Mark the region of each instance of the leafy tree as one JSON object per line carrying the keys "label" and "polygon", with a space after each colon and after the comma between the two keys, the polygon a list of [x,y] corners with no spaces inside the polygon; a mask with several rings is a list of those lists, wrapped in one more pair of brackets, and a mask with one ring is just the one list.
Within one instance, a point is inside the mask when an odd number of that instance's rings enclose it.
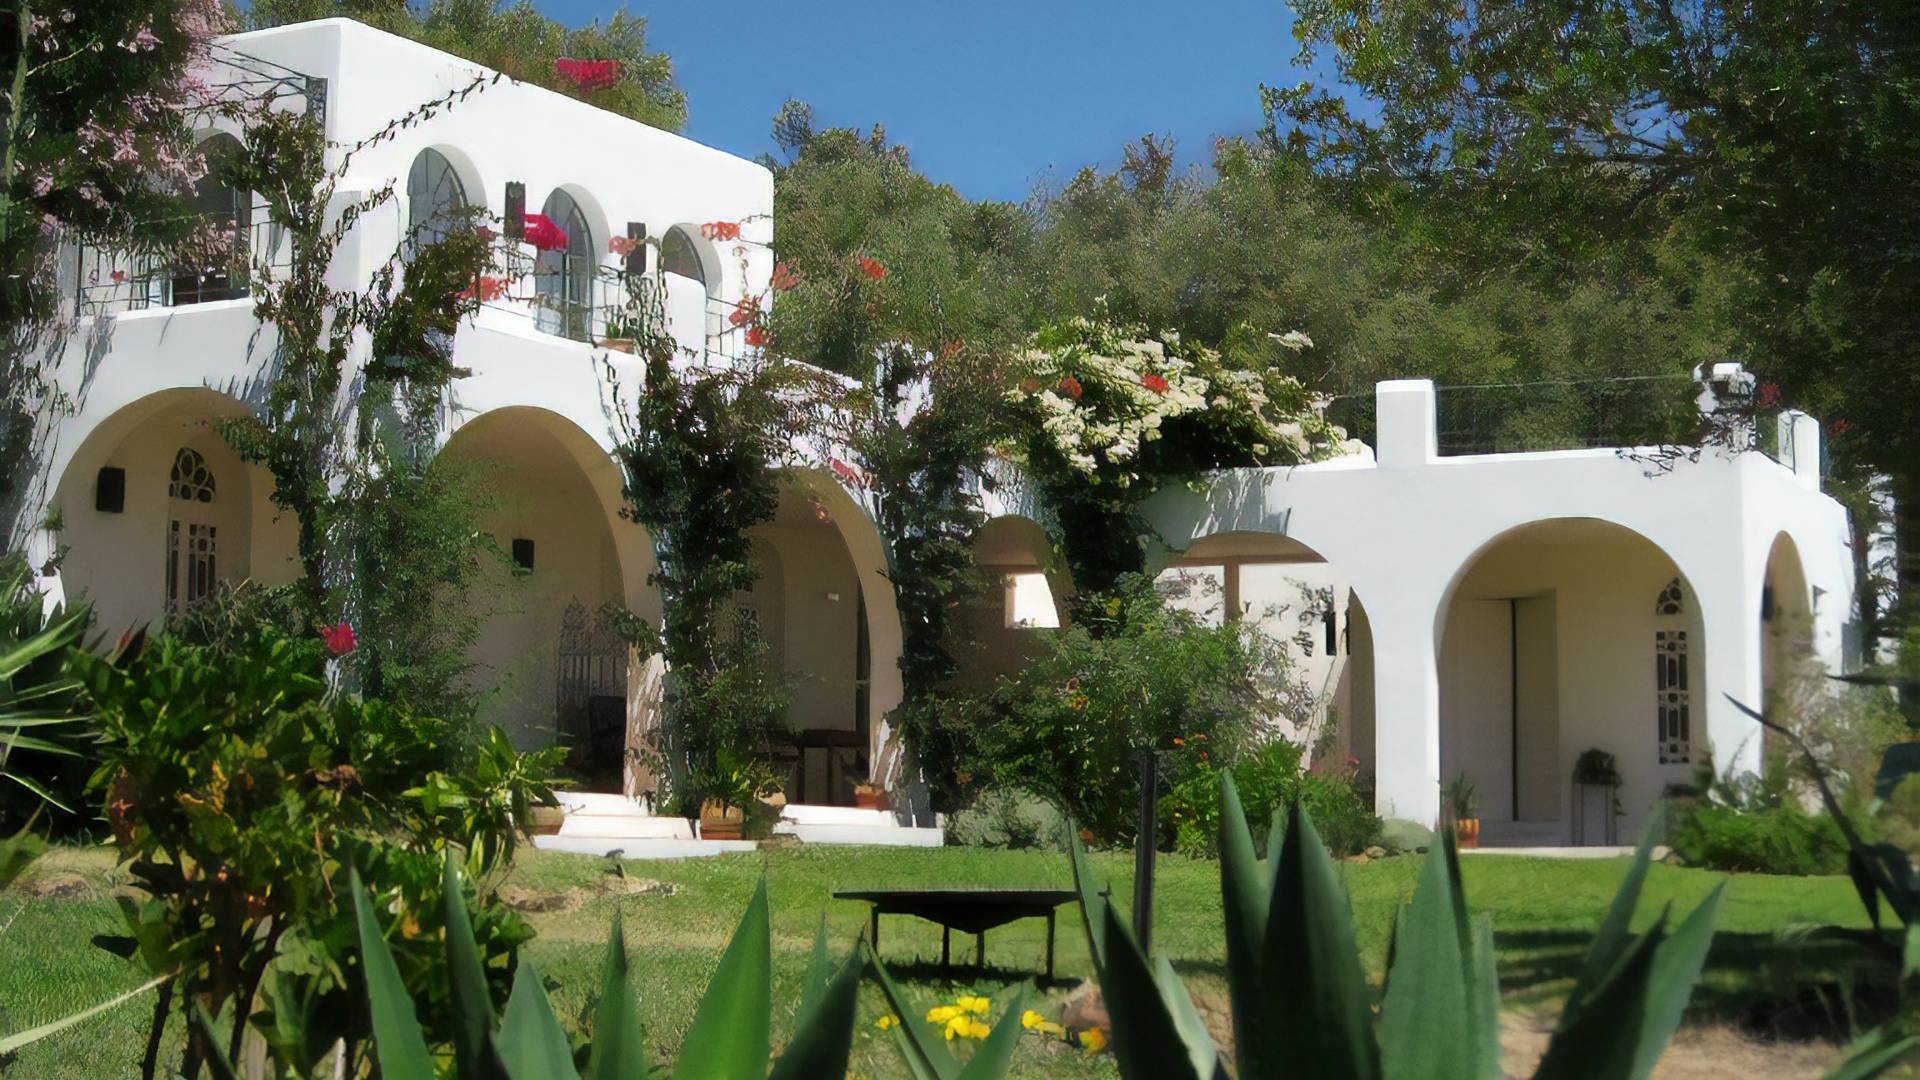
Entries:
{"label": "leafy tree", "polygon": [[[646,20],[617,9],[604,24],[597,20],[584,27],[570,27],[540,12],[530,0],[428,0],[424,4],[399,0],[254,0],[247,16],[250,27],[262,28],[336,16],[352,18],[496,69],[513,78],[551,89],[664,130],[679,131],[686,121],[685,93],[674,85],[671,60],[665,54],[647,51]],[[555,63],[563,59],[616,61],[618,73],[579,72]]]}
{"label": "leafy tree", "polygon": [[180,200],[204,169],[190,139],[194,113],[211,105],[215,90],[189,77],[188,69],[225,24],[218,0],[128,0],[109,4],[82,0],[17,0],[0,15],[0,191],[0,496],[17,495],[18,473],[31,456],[39,412],[60,404],[42,366],[58,337],[57,238],[123,251],[132,246],[156,251],[185,237]]}
{"label": "leafy tree", "polygon": [[[1501,261],[1560,274],[1628,244],[1647,250],[1676,226],[1722,265],[1739,354],[1780,384],[1786,399],[1834,422],[1834,453],[1840,477],[1858,483],[1876,471],[1891,477],[1902,560],[1895,626],[1911,617],[1920,589],[1920,437],[1911,421],[1920,393],[1910,350],[1920,330],[1920,277],[1910,239],[1920,219],[1920,25],[1900,5],[1826,4],[1805,0],[1759,5],[1622,0],[1551,4],[1295,0],[1303,61],[1329,50],[1344,85],[1266,89],[1270,143],[1336,178],[1357,199],[1388,210],[1416,206],[1436,238],[1479,266]],[[1875,620],[1870,582],[1860,596],[1863,616]]]}

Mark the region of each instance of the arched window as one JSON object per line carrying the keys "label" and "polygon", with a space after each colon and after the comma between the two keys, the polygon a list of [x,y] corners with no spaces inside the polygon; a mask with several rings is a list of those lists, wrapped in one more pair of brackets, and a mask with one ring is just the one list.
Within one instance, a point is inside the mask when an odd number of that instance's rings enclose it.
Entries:
{"label": "arched window", "polygon": [[190,203],[191,213],[217,232],[231,235],[231,257],[206,266],[177,265],[172,268],[167,303],[180,305],[241,298],[247,295],[247,270],[252,211],[251,195],[216,180],[218,165],[241,152],[242,146],[234,136],[219,132],[201,144],[200,149],[210,173],[196,184]]}
{"label": "arched window", "polygon": [[708,283],[707,273],[698,247],[692,237],[684,228],[675,226],[662,238],[661,253],[661,267],[663,271],[700,282],[704,288]]}
{"label": "arched window", "polygon": [[1658,595],[1655,607],[1656,724],[1660,764],[1688,764],[1691,760],[1691,721],[1689,636],[1685,620],[1685,596],[1677,576]]}
{"label": "arched window", "polygon": [[417,248],[442,241],[455,228],[460,225],[468,202],[463,183],[450,161],[436,149],[426,149],[416,156],[410,169],[406,186],[408,217],[407,255],[410,260]]}
{"label": "arched window", "polygon": [[542,212],[567,234],[567,245],[561,250],[539,252],[535,264],[537,310],[536,325],[544,332],[584,341],[589,339],[591,317],[591,298],[595,269],[594,244],[584,215],[573,198],[563,191],[556,191],[548,197]]}
{"label": "arched window", "polygon": [[184,446],[177,451],[168,482],[169,507],[165,564],[166,610],[173,614],[211,594],[217,583],[218,528],[210,512],[217,493],[216,479],[201,454]]}

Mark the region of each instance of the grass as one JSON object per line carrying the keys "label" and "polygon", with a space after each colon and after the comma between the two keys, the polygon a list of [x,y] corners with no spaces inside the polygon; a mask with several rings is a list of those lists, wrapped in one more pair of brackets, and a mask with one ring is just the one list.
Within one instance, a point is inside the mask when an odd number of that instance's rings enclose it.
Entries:
{"label": "grass", "polygon": [[[824,911],[835,950],[847,949],[867,923],[866,906],[830,899],[835,889],[957,886],[1066,887],[1071,880],[1064,856],[1034,851],[804,847],[680,862],[626,862],[628,876],[671,884],[672,894],[618,895],[604,887],[609,863],[593,858],[538,852],[523,856],[501,884],[524,895],[572,894],[583,901],[572,910],[528,914],[539,933],[529,952],[557,989],[554,1006],[563,1017],[578,1016],[588,1005],[612,916],[622,912],[656,1056],[675,1048],[760,874],[768,875],[774,930],[776,1044],[785,1040],[816,925]],[[121,930],[110,891],[122,881],[108,854],[97,848],[54,851],[35,869],[30,890],[66,881],[64,894],[0,899],[0,922],[13,918],[0,937],[0,1031],[16,1031],[66,1015],[143,981],[133,966],[89,944],[92,936]],[[1480,855],[1464,862],[1469,904],[1493,916],[1507,1007],[1553,1011],[1566,992],[1581,955],[1625,868],[1625,859],[1565,860]],[[1865,928],[1865,914],[1846,879],[1746,875],[1731,883],[1705,985],[1695,998],[1695,1020],[1723,1020],[1775,995],[1781,955],[1774,935],[1810,923]],[[1155,944],[1188,980],[1204,1010],[1218,1017],[1224,1008],[1223,950],[1216,864],[1166,855],[1157,874]],[[143,996],[24,1050],[6,1075],[58,1080],[135,1076],[152,998]],[[1421,858],[1409,856],[1343,866],[1363,955],[1376,981],[1382,972],[1391,912],[1411,893]],[[1036,919],[989,933],[987,973],[956,964],[956,983],[1001,999],[1007,989],[1042,968],[1045,926]],[[939,930],[916,920],[890,917],[882,925],[882,958],[927,1006],[948,992],[938,977]],[[1016,1060],[1015,1076],[1112,1077],[1112,1061],[1029,1037]],[[1649,924],[1669,902],[1684,911],[1704,896],[1723,875],[1655,865],[1637,920]],[[864,994],[853,1072],[874,1077],[902,1075],[890,1035],[871,1026],[884,1009],[871,985]],[[1086,942],[1075,910],[1064,908],[1059,923],[1057,968],[1064,984],[1089,973]],[[1812,960],[1799,979],[1830,978],[1855,952],[1838,942],[1794,955]],[[1115,897],[1131,897],[1131,856],[1096,855],[1096,871],[1111,878]],[[1048,988],[1049,1008],[1055,1013],[1069,986]],[[972,941],[955,941],[955,958],[972,959]]]}

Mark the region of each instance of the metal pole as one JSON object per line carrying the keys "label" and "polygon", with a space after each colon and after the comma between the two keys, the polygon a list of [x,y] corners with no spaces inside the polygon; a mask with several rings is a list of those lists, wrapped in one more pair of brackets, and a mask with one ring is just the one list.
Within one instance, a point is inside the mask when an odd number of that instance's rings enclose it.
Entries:
{"label": "metal pole", "polygon": [[1135,857],[1134,904],[1134,931],[1143,955],[1150,955],[1157,804],[1157,755],[1152,749],[1141,753],[1141,793]]}

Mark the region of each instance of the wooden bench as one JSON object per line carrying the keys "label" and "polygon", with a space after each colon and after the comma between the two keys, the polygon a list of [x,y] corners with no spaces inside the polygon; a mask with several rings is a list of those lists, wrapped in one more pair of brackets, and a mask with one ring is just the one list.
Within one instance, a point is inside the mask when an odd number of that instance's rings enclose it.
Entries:
{"label": "wooden bench", "polygon": [[949,972],[951,932],[955,929],[976,935],[976,968],[984,968],[984,932],[1024,918],[1044,918],[1047,924],[1046,979],[1054,978],[1056,908],[1077,901],[1078,895],[1072,890],[971,889],[955,888],[951,889],[901,889],[837,891],[832,895],[837,899],[866,902],[871,905],[871,941],[877,952],[881,914],[913,915],[943,927],[941,962],[943,977]]}

